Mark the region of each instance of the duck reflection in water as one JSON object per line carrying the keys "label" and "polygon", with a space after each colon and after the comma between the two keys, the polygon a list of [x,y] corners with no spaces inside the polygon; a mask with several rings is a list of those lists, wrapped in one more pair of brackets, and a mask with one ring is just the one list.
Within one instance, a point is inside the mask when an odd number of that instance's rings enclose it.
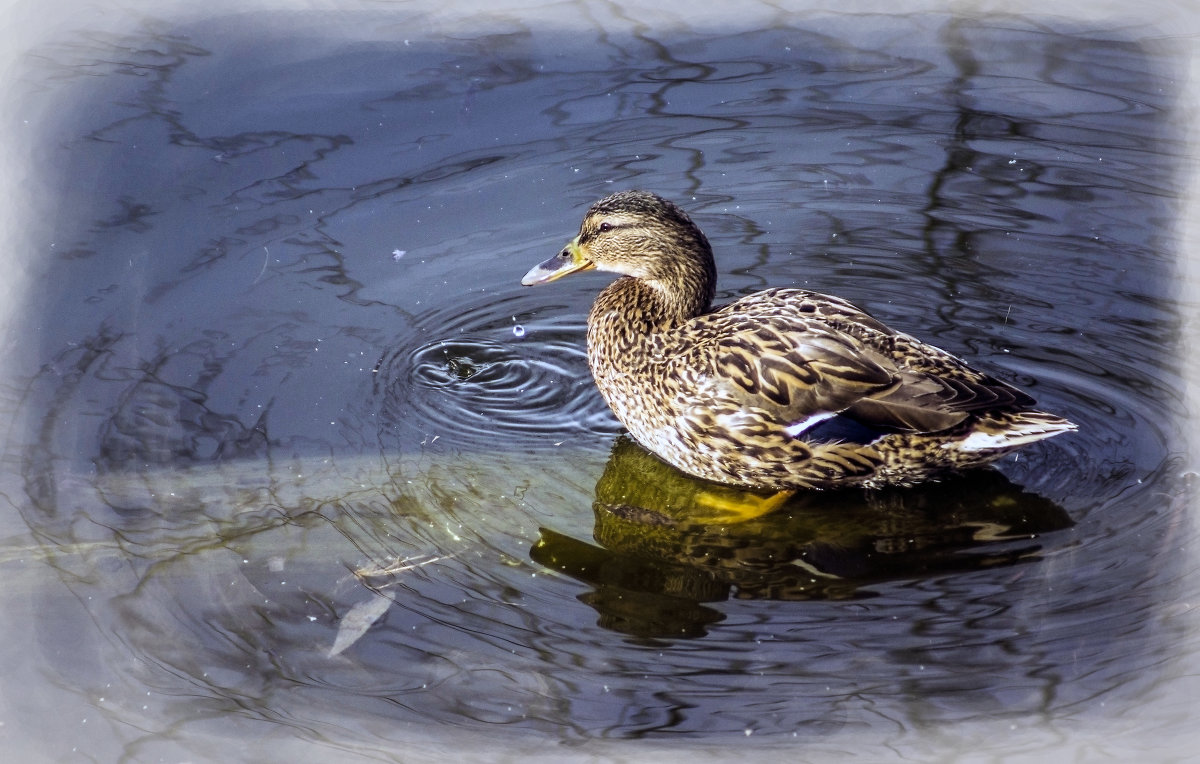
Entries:
{"label": "duck reflection in water", "polygon": [[641,637],[697,637],[705,635],[707,626],[724,618],[720,612],[703,604],[729,599],[818,600],[872,597],[868,585],[884,581],[1013,565],[1038,559],[1038,535],[1072,526],[1072,521],[1059,505],[1021,489],[995,470],[981,470],[917,488],[874,491],[854,490],[799,493],[771,512],[747,519],[744,513],[722,510],[762,500],[761,494],[692,478],[668,465],[623,435],[616,441],[605,470],[597,485],[594,505],[596,545],[543,528],[530,554],[535,561],[592,586],[578,598],[599,612],[601,626]]}

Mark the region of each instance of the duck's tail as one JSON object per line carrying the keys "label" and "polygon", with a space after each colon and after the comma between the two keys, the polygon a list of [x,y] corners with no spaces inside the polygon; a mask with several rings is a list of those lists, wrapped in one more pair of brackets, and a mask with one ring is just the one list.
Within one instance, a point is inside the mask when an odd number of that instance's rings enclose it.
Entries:
{"label": "duck's tail", "polygon": [[1038,411],[1023,411],[991,416],[980,419],[964,438],[947,443],[942,446],[964,452],[1005,451],[1077,429],[1075,424],[1061,417]]}

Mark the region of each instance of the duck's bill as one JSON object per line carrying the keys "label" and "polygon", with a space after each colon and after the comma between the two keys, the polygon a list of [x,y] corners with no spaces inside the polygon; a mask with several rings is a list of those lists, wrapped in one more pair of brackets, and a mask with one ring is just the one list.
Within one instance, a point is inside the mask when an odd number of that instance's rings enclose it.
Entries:
{"label": "duck's bill", "polygon": [[575,272],[592,269],[596,266],[582,254],[576,237],[559,254],[532,268],[521,280],[522,285],[529,286],[553,281]]}

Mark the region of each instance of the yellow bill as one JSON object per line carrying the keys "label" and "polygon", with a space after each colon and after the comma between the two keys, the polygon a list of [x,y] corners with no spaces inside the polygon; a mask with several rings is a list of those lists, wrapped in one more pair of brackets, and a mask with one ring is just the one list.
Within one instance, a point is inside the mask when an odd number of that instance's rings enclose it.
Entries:
{"label": "yellow bill", "polygon": [[579,245],[579,237],[575,236],[563,249],[560,253],[531,269],[521,280],[522,285],[527,286],[550,282],[575,272],[592,269],[596,266],[585,256]]}

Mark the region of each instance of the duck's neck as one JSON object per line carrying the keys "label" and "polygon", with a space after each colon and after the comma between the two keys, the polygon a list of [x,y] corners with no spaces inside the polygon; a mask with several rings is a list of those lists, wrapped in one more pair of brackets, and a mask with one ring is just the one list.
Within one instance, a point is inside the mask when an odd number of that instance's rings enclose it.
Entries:
{"label": "duck's neck", "polygon": [[598,297],[591,312],[592,320],[613,313],[612,317],[629,325],[631,329],[641,332],[669,330],[699,315],[709,312],[715,294],[716,274],[711,252],[704,241],[704,246],[693,257],[664,261],[661,272],[650,278],[622,277],[604,289]]}
{"label": "duck's neck", "polygon": [[623,367],[646,355],[645,344],[651,335],[669,332],[694,317],[709,312],[715,291],[715,271],[710,250],[706,256],[679,263],[676,272],[665,272],[659,279],[642,279],[625,276],[612,283],[599,294],[590,312],[588,322],[588,346],[594,372],[598,373],[597,364],[612,364],[616,367]]}

